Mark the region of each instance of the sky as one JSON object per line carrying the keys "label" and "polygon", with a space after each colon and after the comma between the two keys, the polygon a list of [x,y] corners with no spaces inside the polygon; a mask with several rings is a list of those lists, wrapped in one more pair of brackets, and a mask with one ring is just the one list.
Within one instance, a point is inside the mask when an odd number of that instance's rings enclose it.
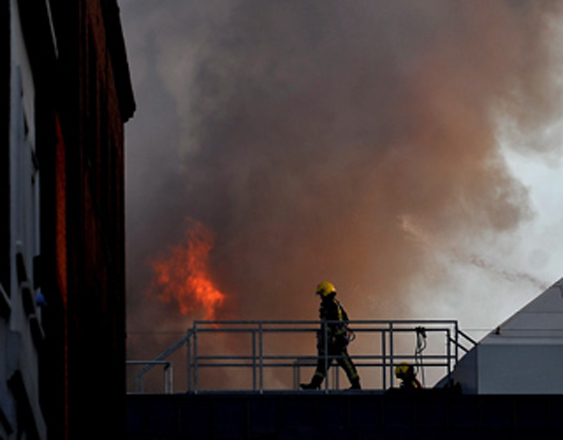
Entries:
{"label": "sky", "polygon": [[[137,107],[136,116],[126,125],[127,313],[129,335],[144,334],[145,340],[129,337],[129,356],[146,357],[162,351],[146,342],[147,333],[184,332],[194,319],[316,319],[318,304],[313,292],[318,281],[333,281],[352,319],[455,319],[477,340],[563,276],[563,209],[562,57],[558,51],[563,34],[563,5],[557,1],[529,0],[335,1],[191,0],[119,0]],[[171,284],[197,273],[211,281],[216,297],[206,304],[189,282],[182,298],[170,298]],[[203,246],[198,263],[189,262],[194,238]]]}

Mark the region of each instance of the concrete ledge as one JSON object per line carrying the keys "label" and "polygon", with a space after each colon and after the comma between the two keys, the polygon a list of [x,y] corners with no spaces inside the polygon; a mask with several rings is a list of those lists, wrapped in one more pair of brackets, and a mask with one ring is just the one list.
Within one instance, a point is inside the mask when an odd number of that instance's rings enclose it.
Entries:
{"label": "concrete ledge", "polygon": [[338,439],[385,438],[434,439],[451,438],[462,439],[489,438],[493,433],[495,439],[533,438],[537,439],[560,438],[563,431],[563,396],[484,396],[452,394],[437,389],[411,393],[393,392],[384,394],[365,392],[328,394],[320,393],[221,393],[190,395],[128,395],[128,440],[144,440],[156,438],[177,439],[193,438],[198,439]]}

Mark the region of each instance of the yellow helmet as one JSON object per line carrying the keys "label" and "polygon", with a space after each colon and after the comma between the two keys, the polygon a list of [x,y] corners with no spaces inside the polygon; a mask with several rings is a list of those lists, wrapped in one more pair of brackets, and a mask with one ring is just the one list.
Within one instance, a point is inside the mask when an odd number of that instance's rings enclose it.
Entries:
{"label": "yellow helmet", "polygon": [[406,362],[402,362],[402,363],[396,366],[395,369],[395,376],[398,378],[402,378],[408,375],[413,373],[413,366]]}
{"label": "yellow helmet", "polygon": [[332,294],[336,294],[336,290],[334,285],[329,282],[326,281],[319,283],[316,289],[316,294],[320,295],[321,297],[325,298]]}

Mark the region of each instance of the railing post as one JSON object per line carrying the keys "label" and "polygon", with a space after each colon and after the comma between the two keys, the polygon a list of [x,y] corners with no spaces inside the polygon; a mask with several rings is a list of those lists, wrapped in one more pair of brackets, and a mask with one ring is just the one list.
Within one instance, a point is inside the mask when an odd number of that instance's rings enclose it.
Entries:
{"label": "railing post", "polygon": [[446,335],[448,343],[447,346],[447,371],[448,379],[451,375],[451,369],[452,371],[451,362],[451,341],[451,329],[447,327],[447,333]]}
{"label": "railing post", "polygon": [[192,363],[191,356],[191,329],[188,329],[186,336],[187,360],[187,391],[191,393],[192,385],[192,374],[191,361]]}
{"label": "railing post", "polygon": [[193,365],[194,375],[194,393],[197,394],[198,392],[198,348],[197,344],[198,344],[197,338],[198,340],[197,331],[197,322],[194,322],[193,331],[194,346],[193,353],[194,367]]}
{"label": "railing post", "polygon": [[256,391],[257,384],[256,367],[256,329],[252,328],[251,332],[252,346],[252,375],[253,391]]}
{"label": "railing post", "polygon": [[173,390],[173,371],[171,362],[166,362],[164,365],[164,390],[165,394],[172,394]]}
{"label": "railing post", "polygon": [[[324,376],[325,384],[325,393],[328,393],[329,389],[329,384],[328,369],[329,365],[328,352],[328,329],[327,320],[323,321],[323,339],[324,351],[325,373],[325,378]],[[332,359],[329,361],[332,362]]]}
{"label": "railing post", "polygon": [[390,357],[390,384],[392,384],[394,375],[393,373],[394,361],[394,344],[393,340],[394,336],[393,331],[393,322],[389,322],[389,327]]}
{"label": "railing post", "polygon": [[455,352],[455,363],[456,361],[456,364],[459,359],[459,330],[457,320],[455,323],[455,344],[454,348]]}
{"label": "railing post", "polygon": [[334,370],[336,378],[335,389],[339,389],[340,385],[340,368],[334,368]]}
{"label": "railing post", "polygon": [[382,356],[382,380],[383,384],[382,385],[384,391],[387,387],[387,363],[386,342],[386,335],[384,330],[382,330],[381,333],[381,342],[382,348],[381,346]]}
{"label": "railing post", "polygon": [[259,324],[259,391],[262,395],[263,391],[263,328],[262,321],[260,321]]}
{"label": "railing post", "polygon": [[138,393],[144,393],[144,375],[140,375],[142,376],[136,376],[135,379],[135,392]]}

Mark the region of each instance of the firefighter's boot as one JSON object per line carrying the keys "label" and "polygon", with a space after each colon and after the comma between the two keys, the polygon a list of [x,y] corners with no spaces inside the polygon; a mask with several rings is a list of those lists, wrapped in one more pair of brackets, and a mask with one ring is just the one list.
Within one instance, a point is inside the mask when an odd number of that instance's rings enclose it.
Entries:
{"label": "firefighter's boot", "polygon": [[351,380],[351,385],[350,389],[353,390],[360,390],[361,388],[360,382],[360,378],[358,377],[355,378]]}
{"label": "firefighter's boot", "polygon": [[304,390],[314,390],[319,389],[322,382],[324,378],[322,376],[315,374],[312,379],[310,383],[306,384],[300,384],[300,388]]}

